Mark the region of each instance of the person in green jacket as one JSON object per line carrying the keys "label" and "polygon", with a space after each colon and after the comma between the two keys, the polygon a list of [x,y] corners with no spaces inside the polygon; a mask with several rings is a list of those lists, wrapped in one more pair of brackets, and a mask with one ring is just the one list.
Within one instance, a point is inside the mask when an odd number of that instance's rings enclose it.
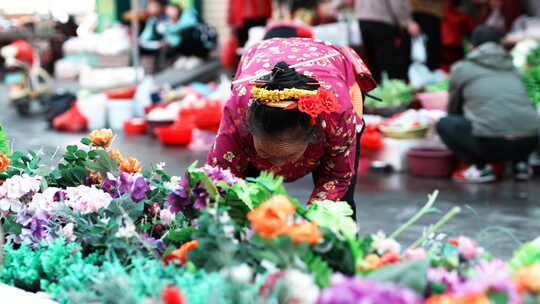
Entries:
{"label": "person in green jacket", "polygon": [[511,57],[500,44],[501,34],[497,28],[486,26],[479,26],[473,33],[471,40],[474,48],[465,59],[456,63],[452,68],[450,78],[448,116],[440,120],[437,125],[437,130],[442,140],[454,153],[456,157],[471,165],[454,173],[453,178],[457,181],[478,183],[491,182],[497,179],[491,163],[498,162],[513,162],[513,171],[516,179],[525,180],[532,176],[532,171],[527,162],[529,156],[538,146],[538,137],[540,126],[540,118],[536,109],[529,99],[521,76],[513,65]]}

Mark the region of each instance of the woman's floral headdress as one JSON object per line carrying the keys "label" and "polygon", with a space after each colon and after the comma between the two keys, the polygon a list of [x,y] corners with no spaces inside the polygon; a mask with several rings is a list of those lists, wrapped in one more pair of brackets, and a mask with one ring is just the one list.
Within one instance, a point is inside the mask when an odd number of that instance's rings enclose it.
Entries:
{"label": "woman's floral headdress", "polygon": [[[327,89],[320,87],[316,90],[310,90],[291,88],[280,90],[270,90],[262,87],[258,87],[257,85],[264,85],[264,83],[252,83],[256,86],[252,88],[251,92],[253,96],[258,102],[271,107],[281,108],[285,110],[296,109],[311,116],[311,124],[315,126],[316,120],[315,120],[322,112],[329,113],[335,112],[341,109],[341,107],[335,95]],[[310,83],[307,85],[319,85],[319,83]]]}

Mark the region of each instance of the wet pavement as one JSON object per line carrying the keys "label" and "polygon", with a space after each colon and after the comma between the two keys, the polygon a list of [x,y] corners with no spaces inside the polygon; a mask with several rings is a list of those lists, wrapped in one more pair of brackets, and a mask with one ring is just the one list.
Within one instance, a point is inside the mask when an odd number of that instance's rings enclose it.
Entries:
{"label": "wet pavement", "polygon": [[[425,204],[428,194],[437,189],[441,192],[435,205],[442,213],[428,214],[399,237],[404,246],[411,244],[420,237],[425,229],[442,217],[443,213],[455,206],[462,206],[462,212],[446,225],[441,231],[453,235],[466,235],[477,238],[481,244],[496,255],[502,257],[509,257],[518,243],[533,239],[540,234],[540,179],[522,183],[513,182],[508,178],[503,182],[487,185],[474,185],[456,184],[446,179],[425,179],[412,177],[405,174],[394,174],[368,173],[359,178],[355,197],[357,202],[358,218],[362,233],[371,233],[383,230],[390,233],[403,223]],[[84,134],[74,134],[60,133],[47,129],[47,123],[39,118],[20,118],[8,104],[4,87],[0,86],[0,121],[3,125],[16,150],[30,149],[53,153],[61,147],[71,144],[76,144]],[[114,147],[120,149],[123,154],[135,157],[147,164],[165,161],[167,171],[172,174],[179,174],[194,161],[204,162],[206,156],[204,152],[193,152],[184,147],[164,147],[156,140],[148,136],[126,136],[119,134],[114,143]],[[311,176],[309,176],[287,186],[289,193],[296,198],[306,201],[312,190]]]}

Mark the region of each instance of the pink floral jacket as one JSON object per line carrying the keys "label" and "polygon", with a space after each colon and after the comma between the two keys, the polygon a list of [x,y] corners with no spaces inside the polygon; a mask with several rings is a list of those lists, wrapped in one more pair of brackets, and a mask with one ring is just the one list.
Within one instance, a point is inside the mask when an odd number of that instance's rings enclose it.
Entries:
{"label": "pink floral jacket", "polygon": [[327,42],[304,38],[276,38],[261,42],[249,49],[241,59],[235,78],[240,79],[271,70],[275,63],[284,61],[291,65],[338,52],[338,55],[298,67],[297,71],[318,80],[325,87],[335,93],[341,103],[341,111],[332,114],[322,113],[319,118],[320,127],[317,135],[318,141],[309,145],[303,156],[297,160],[276,168],[268,161],[257,156],[251,135],[244,126],[244,120],[251,98],[249,81],[233,85],[232,95],[225,106],[220,128],[214,145],[208,155],[208,164],[230,169],[237,177],[245,177],[245,172],[249,164],[262,171],[270,171],[283,176],[288,183],[313,172],[317,172],[314,190],[310,199],[318,199],[341,200],[347,191],[351,180],[355,172],[354,167],[357,132],[362,128],[361,113],[356,113],[353,109],[349,89],[359,85],[362,91],[371,91],[376,85],[370,73],[354,50],[335,46]]}

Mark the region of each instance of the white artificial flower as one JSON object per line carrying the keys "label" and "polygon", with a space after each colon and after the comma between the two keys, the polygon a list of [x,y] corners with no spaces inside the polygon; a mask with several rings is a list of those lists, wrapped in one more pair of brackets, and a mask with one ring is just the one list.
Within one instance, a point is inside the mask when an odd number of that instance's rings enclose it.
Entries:
{"label": "white artificial flower", "polygon": [[231,267],[222,271],[222,274],[229,279],[236,283],[240,284],[245,283],[249,283],[251,280],[253,273],[252,269],[246,264],[245,263],[243,264]]}
{"label": "white artificial flower", "polygon": [[220,216],[219,220],[221,224],[224,224],[230,221],[231,219],[227,212],[222,212],[224,213]]}
{"label": "white artificial flower", "polygon": [[178,189],[181,178],[182,177],[176,176],[172,176],[169,182],[165,182],[164,185],[167,189],[172,190]]}
{"label": "white artificial flower", "polygon": [[230,225],[226,225],[223,227],[223,231],[226,237],[234,238],[234,233],[235,231],[234,226]]}
{"label": "white artificial flower", "polygon": [[156,169],[159,170],[163,170],[166,165],[166,164],[165,162],[161,162],[157,164],[156,165]]}
{"label": "white artificial flower", "polygon": [[41,184],[40,177],[31,177],[26,174],[20,175],[22,176],[17,175],[10,178],[5,181],[0,187],[0,197],[12,199],[19,199],[29,193],[35,193],[39,191]]}
{"label": "white artificial flower", "polygon": [[14,199],[5,198],[1,199],[0,200],[0,210],[7,212],[8,211],[19,212],[22,208],[22,204],[18,199]]}
{"label": "white artificial flower", "polygon": [[135,227],[132,223],[126,223],[124,226],[120,227],[118,231],[116,232],[115,236],[119,238],[130,238],[136,236],[137,234]]}
{"label": "white artificial flower", "polygon": [[373,240],[372,247],[378,254],[382,255],[386,253],[394,253],[399,254],[401,250],[401,246],[400,245],[397,241],[393,239],[387,238],[384,232],[380,231],[376,234],[372,235]]}
{"label": "white artificial flower", "polygon": [[540,236],[538,237],[530,243],[533,243],[531,244],[537,247],[540,247]]}
{"label": "white artificial flower", "polygon": [[267,260],[262,260],[260,263],[261,266],[269,273],[271,273],[279,271],[279,270],[274,263]]}
{"label": "white artificial flower", "polygon": [[290,269],[292,270],[287,270],[285,274],[282,279],[284,282],[287,289],[288,295],[288,300],[294,303],[303,304],[311,304],[316,303],[319,296],[320,291],[314,280],[312,276],[295,269]]}
{"label": "white artificial flower", "polygon": [[167,209],[162,209],[160,212],[160,220],[166,225],[170,225],[175,216],[174,215],[172,212]]}

